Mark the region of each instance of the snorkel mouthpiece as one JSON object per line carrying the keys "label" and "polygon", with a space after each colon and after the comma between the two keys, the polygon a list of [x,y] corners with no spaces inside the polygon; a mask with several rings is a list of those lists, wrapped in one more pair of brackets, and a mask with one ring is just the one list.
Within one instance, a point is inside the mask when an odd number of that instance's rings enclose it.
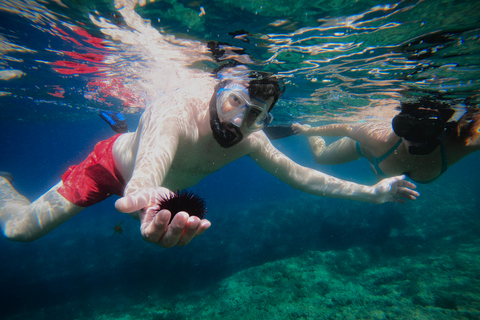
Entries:
{"label": "snorkel mouthpiece", "polygon": [[243,135],[241,131],[237,127],[221,122],[218,116],[216,104],[216,100],[218,88],[216,88],[215,92],[210,101],[209,109],[210,117],[210,125],[214,138],[221,147],[226,148],[232,147],[243,139]]}
{"label": "snorkel mouthpiece", "polygon": [[243,139],[243,135],[241,131],[236,127],[230,124],[226,124],[219,121],[211,121],[211,126],[215,140],[224,148],[228,148],[233,146],[238,143]]}

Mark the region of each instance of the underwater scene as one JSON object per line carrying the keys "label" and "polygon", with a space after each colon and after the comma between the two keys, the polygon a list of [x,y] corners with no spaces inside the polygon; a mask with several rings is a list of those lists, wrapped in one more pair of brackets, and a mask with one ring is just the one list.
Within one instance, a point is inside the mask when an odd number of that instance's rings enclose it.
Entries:
{"label": "underwater scene", "polygon": [[[373,185],[378,182],[367,159],[336,165],[317,164],[306,136],[292,134],[290,127],[294,122],[314,126],[336,123],[364,123],[391,119],[398,111],[399,102],[426,96],[451,102],[459,109],[478,109],[480,95],[480,1],[420,0],[389,1],[377,0],[214,1],[146,0],[0,0],[0,171],[10,173],[13,187],[32,202],[57,183],[68,168],[83,161],[99,142],[115,135],[114,126],[99,115],[119,115],[130,132],[136,131],[142,112],[159,98],[186,87],[203,98],[212,96],[215,69],[234,61],[256,71],[277,74],[286,88],[272,112],[271,126],[288,133],[271,139],[275,147],[298,164],[359,184]],[[141,236],[139,221],[115,209],[115,195],[81,212],[33,242],[16,242],[0,236],[0,319],[104,319],[480,319],[480,153],[469,153],[432,183],[415,184],[420,195],[416,201],[377,204],[318,196],[299,191],[266,172],[249,156],[233,161],[188,189],[205,200],[210,228],[187,245],[167,249],[147,242]]]}

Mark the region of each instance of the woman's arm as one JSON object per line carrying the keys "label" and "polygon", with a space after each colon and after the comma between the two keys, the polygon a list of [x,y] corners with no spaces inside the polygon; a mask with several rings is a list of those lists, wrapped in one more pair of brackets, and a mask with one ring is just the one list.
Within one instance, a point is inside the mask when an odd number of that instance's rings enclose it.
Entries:
{"label": "woman's arm", "polygon": [[298,123],[294,123],[292,126],[293,131],[297,134],[303,134],[309,136],[321,136],[348,137],[352,130],[355,125],[345,124],[333,124],[322,126],[316,127],[312,127],[309,125],[302,125]]}
{"label": "woman's arm", "polygon": [[316,127],[311,127],[308,125],[301,125],[297,123],[293,124],[292,127],[295,133],[300,134],[304,134],[310,136],[319,136],[326,137],[324,136],[337,137],[347,137],[373,149],[381,148],[389,139],[393,133],[390,123],[382,122],[371,122],[372,123],[337,124],[333,124]]}

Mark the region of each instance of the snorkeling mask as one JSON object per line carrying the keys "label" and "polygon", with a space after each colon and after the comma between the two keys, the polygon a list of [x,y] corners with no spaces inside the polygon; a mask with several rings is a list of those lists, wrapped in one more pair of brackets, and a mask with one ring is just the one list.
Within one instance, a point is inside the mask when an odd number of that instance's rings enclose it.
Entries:
{"label": "snorkeling mask", "polygon": [[425,155],[434,151],[440,143],[443,138],[444,134],[447,130],[447,123],[439,113],[435,111],[427,111],[421,115],[416,116],[408,114],[401,113],[394,117],[392,124],[393,129],[396,135],[403,138],[408,141],[413,142],[413,145],[409,147],[409,153],[415,155]]}
{"label": "snorkeling mask", "polygon": [[250,98],[247,90],[242,87],[236,86],[231,88],[223,88],[218,91],[217,94],[216,104],[217,114],[221,122],[230,124],[236,127],[243,133],[249,133],[258,131],[263,129],[272,121],[273,117],[268,111],[268,107],[266,103],[258,99],[252,99]]}

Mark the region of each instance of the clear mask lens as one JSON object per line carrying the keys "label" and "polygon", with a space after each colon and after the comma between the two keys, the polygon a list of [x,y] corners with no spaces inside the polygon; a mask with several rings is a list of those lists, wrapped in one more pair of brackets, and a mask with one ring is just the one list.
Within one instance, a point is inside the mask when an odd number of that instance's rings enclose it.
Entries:
{"label": "clear mask lens", "polygon": [[219,117],[222,121],[231,123],[241,129],[252,132],[261,130],[270,123],[273,118],[267,111],[268,107],[265,103],[259,100],[252,102],[249,97],[247,91],[243,88],[238,89],[220,89],[217,95],[217,109]]}

